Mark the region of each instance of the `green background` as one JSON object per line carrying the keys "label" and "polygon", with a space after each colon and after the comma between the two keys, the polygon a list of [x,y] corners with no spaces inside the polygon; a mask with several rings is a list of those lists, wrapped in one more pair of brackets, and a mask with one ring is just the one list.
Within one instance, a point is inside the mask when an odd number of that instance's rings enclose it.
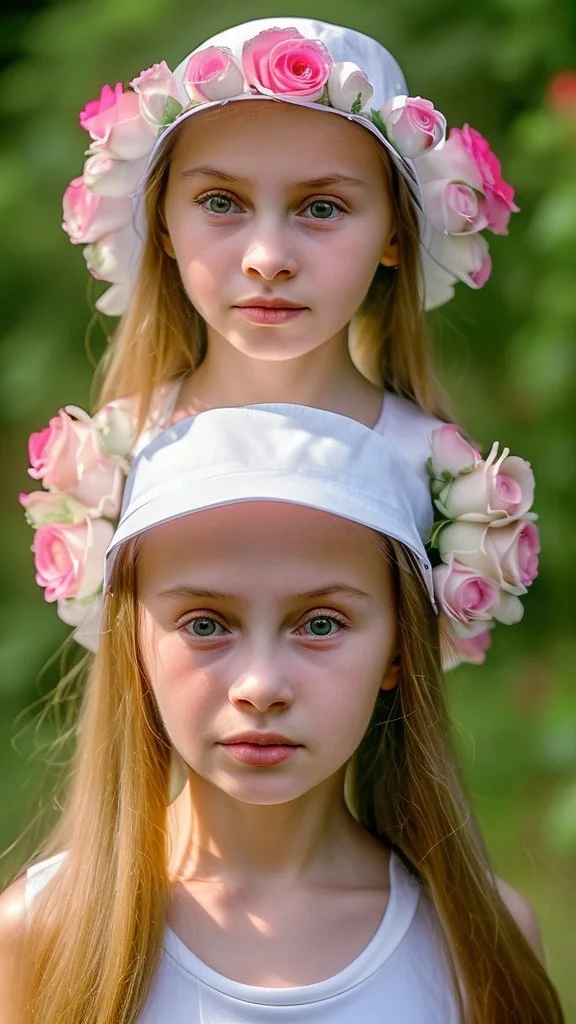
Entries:
{"label": "green background", "polygon": [[[0,585],[0,848],[9,847],[41,802],[49,773],[40,749],[52,736],[48,725],[34,726],[32,705],[52,687],[60,668],[55,653],[67,633],[32,581],[31,535],[17,502],[18,491],[28,490],[26,439],[64,404],[87,405],[92,365],[105,343],[100,325],[90,325],[90,292],[81,254],[60,231],[60,199],[67,182],[81,172],[85,137],[76,120],[80,107],[97,96],[103,82],[127,81],[161,58],[172,67],[208,35],[239,20],[288,13],[345,23],[377,37],[400,60],[413,93],[431,98],[453,126],[469,122],[487,137],[503,162],[505,177],[515,185],[522,212],[512,218],[510,237],[491,239],[494,274],[481,293],[459,286],[457,298],[432,319],[441,373],[452,394],[461,422],[484,447],[497,438],[534,463],[543,547],[540,575],[527,601],[524,622],[516,628],[498,627],[485,666],[454,671],[448,681],[464,771],[498,872],[527,895],[540,917],[551,973],[565,1001],[568,1021],[576,1021],[575,921],[576,889],[576,647],[574,579],[576,564],[575,502],[576,254],[576,75],[560,98],[556,76],[573,64],[576,51],[576,7],[571,0],[484,0],[472,5],[452,0],[316,0],[314,6],[293,0],[287,10],[267,2],[195,4],[178,0],[77,0],[27,9],[21,4],[2,20],[4,68],[0,88],[4,116],[0,165],[2,324],[0,383],[4,468],[0,493],[3,539]],[[0,872],[7,879],[30,839],[0,862]]]}

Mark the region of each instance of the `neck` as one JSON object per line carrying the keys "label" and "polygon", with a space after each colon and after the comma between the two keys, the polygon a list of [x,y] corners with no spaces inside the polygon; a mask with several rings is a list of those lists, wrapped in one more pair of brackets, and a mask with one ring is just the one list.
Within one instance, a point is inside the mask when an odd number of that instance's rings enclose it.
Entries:
{"label": "neck", "polygon": [[295,359],[275,360],[256,359],[237,350],[222,338],[210,338],[206,356],[200,367],[183,386],[178,404],[181,410],[211,407],[274,403],[288,403],[320,408],[352,417],[371,427],[377,421],[382,403],[382,391],[367,380],[356,368],[350,356],[346,331],[308,353]]}
{"label": "neck", "polygon": [[344,864],[356,865],[358,858],[350,856],[351,850],[370,846],[374,842],[351,815],[344,801],[342,772],[297,800],[282,805],[264,806],[244,804],[230,797],[199,776],[191,774],[182,792],[169,809],[170,875],[182,881],[197,879],[223,880],[246,888],[284,885],[288,886],[304,880],[327,879],[340,873]]}

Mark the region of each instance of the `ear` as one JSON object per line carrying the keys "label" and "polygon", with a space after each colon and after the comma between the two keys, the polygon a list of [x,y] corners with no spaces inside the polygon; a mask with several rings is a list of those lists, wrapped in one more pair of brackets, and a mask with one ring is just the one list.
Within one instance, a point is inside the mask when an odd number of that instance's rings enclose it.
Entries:
{"label": "ear", "polygon": [[162,247],[163,249],[168,256],[174,259],[176,258],[174,249],[171,240],[169,233],[164,231],[161,233]]}
{"label": "ear", "polygon": [[400,679],[400,658],[398,654],[390,664],[382,681],[380,689],[384,691],[392,690],[398,686]]}
{"label": "ear", "polygon": [[397,267],[399,263],[398,244],[397,238],[394,234],[389,242],[387,247],[379,262],[385,266],[393,268]]}

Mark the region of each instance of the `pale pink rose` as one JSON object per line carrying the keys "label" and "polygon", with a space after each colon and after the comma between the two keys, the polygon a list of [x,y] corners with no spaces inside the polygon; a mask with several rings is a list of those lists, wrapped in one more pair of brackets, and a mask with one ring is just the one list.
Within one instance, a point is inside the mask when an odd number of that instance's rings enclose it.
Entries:
{"label": "pale pink rose", "polygon": [[85,183],[89,189],[97,195],[115,198],[131,196],[136,192],[146,171],[148,158],[144,157],[139,160],[115,160],[105,150],[90,156],[84,165],[83,174]]}
{"label": "pale pink rose", "polygon": [[461,519],[471,522],[489,522],[503,526],[511,519],[518,519],[526,515],[532,505],[534,496],[534,476],[530,464],[525,460],[508,454],[506,450],[497,458],[498,445],[496,443],[487,459],[478,463],[472,472],[458,476],[443,489],[439,496],[440,501],[449,516],[454,519]]}
{"label": "pale pink rose", "polygon": [[58,416],[51,419],[47,428],[31,435],[29,440],[30,476],[41,480],[47,489],[65,493],[81,503],[95,515],[116,516],[119,510],[124,477],[122,469],[115,460],[106,456],[98,429],[91,424],[71,418],[64,410],[60,410]]}
{"label": "pale pink rose", "polygon": [[107,281],[114,284],[126,284],[132,279],[132,271],[136,261],[138,249],[138,239],[131,225],[129,226],[116,232],[111,232],[100,238],[94,243],[85,247],[83,253],[90,274],[98,280]]}
{"label": "pale pink rose", "polygon": [[420,254],[422,271],[422,299],[424,310],[430,311],[444,304],[453,298],[455,291],[455,287],[458,282],[458,277],[443,268],[425,249],[421,248]]}
{"label": "pale pink rose", "polygon": [[192,55],[185,69],[183,80],[184,87],[191,100],[199,102],[223,100],[243,94],[245,87],[243,73],[237,61],[227,48],[208,47]]}
{"label": "pale pink rose", "polygon": [[433,568],[434,589],[439,606],[448,616],[458,621],[466,623],[478,620],[488,621],[493,617],[501,599],[500,589],[494,580],[483,576],[476,570],[460,563],[451,555],[447,563]]}
{"label": "pale pink rose", "polygon": [[467,124],[461,129],[452,129],[448,138],[457,140],[476,164],[482,178],[482,191],[485,197],[482,211],[486,217],[488,229],[497,234],[507,234],[510,215],[519,209],[514,202],[514,189],[502,177],[500,163],[487,142],[480,133]]}
{"label": "pale pink rose", "polygon": [[145,120],[155,129],[171,122],[183,108],[179,98],[177,83],[172,73],[164,61],[162,61],[143,71],[130,82],[130,86],[139,97],[140,112]]}
{"label": "pale pink rose", "polygon": [[58,600],[57,609],[58,615],[63,622],[74,627],[73,637],[76,642],[92,652],[96,653],[102,629],[102,614],[103,602],[102,593],[97,596],[81,601],[72,598],[67,600],[63,599]]}
{"label": "pale pink rose", "polygon": [[132,204],[129,198],[103,198],[87,188],[83,177],[78,177],[72,181],[64,193],[63,202],[63,211],[64,217],[62,226],[73,244],[83,244],[96,241],[99,237],[110,231],[114,231],[130,223],[132,219]]}
{"label": "pale pink rose", "polygon": [[295,29],[272,28],[261,32],[243,45],[242,66],[246,81],[251,88],[266,95],[281,95],[307,99],[314,102],[322,97],[333,63],[330,53],[318,39],[306,39]]}
{"label": "pale pink rose", "polygon": [[96,309],[100,312],[111,317],[118,317],[125,313],[130,300],[132,291],[131,284],[129,282],[122,284],[114,284],[103,292],[94,303]]}
{"label": "pale pink rose", "polygon": [[82,521],[88,513],[86,507],[68,495],[63,493],[41,490],[32,492],[19,494],[19,502],[24,508],[27,522],[34,528],[50,523],[66,522],[73,523]]}
{"label": "pale pink rose", "polygon": [[365,73],[355,64],[348,61],[335,63],[330,72],[327,83],[329,101],[331,106],[339,110],[350,112],[353,106],[358,105],[358,113],[365,108],[372,98],[374,90]]}
{"label": "pale pink rose", "polygon": [[380,110],[380,116],[384,122],[389,140],[403,157],[414,159],[428,149],[437,146],[445,139],[446,121],[444,115],[435,109],[431,101],[418,97],[397,96],[384,103]]}
{"label": "pale pink rose", "polygon": [[520,519],[498,528],[483,523],[467,522],[459,520],[447,526],[440,532],[438,544],[440,555],[445,562],[452,556],[459,561],[494,579],[504,590],[517,595],[523,594],[537,576],[538,570],[538,557],[540,549],[538,530],[532,521]]}
{"label": "pale pink rose", "polygon": [[462,473],[467,473],[474,469],[481,460],[481,455],[477,448],[463,437],[455,424],[446,423],[432,432],[431,438],[432,460],[432,466],[435,476],[440,477],[446,474],[453,476]]}
{"label": "pale pink rose", "polygon": [[491,263],[488,244],[483,236],[477,233],[458,235],[448,235],[438,233],[431,243],[431,256],[448,272],[453,274],[473,289],[478,289],[484,285],[491,273]]}
{"label": "pale pink rose", "polygon": [[40,526],[35,533],[32,549],[35,557],[36,582],[45,589],[45,599],[50,602],[60,600],[76,599],[81,600],[97,593],[102,584],[105,553],[114,533],[114,525],[103,519],[94,520],[87,516],[83,522],[72,524],[52,524]]}
{"label": "pale pink rose", "polygon": [[468,153],[459,140],[451,135],[443,144],[433,149],[428,149],[416,158],[416,164],[419,180],[424,183],[440,180],[463,183],[483,197],[483,180],[479,168],[474,160]]}
{"label": "pale pink rose", "polygon": [[478,194],[469,185],[445,179],[422,183],[422,186],[426,215],[438,230],[448,234],[464,234],[479,231],[486,227],[487,221],[480,209]]}
{"label": "pale pink rose", "polygon": [[480,664],[484,663],[486,656],[486,652],[492,643],[491,634],[489,629],[485,629],[483,632],[468,638],[456,638],[456,649],[458,654],[463,662],[474,664]]}
{"label": "pale pink rose", "polygon": [[105,450],[110,455],[126,459],[131,453],[136,437],[136,421],[129,400],[117,400],[101,408],[92,419],[93,423],[99,430]]}
{"label": "pale pink rose", "polygon": [[111,158],[128,161],[138,159],[150,153],[155,141],[155,134],[152,128],[141,115],[139,97],[133,90],[123,91],[122,83],[118,83],[113,90],[105,84],[98,100],[89,102],[81,112],[79,116],[81,126],[89,133],[93,141],[89,149],[89,153],[97,153],[104,150]]}
{"label": "pale pink rose", "polygon": [[491,631],[494,623],[481,621],[475,622],[468,625],[456,622],[441,611],[438,620],[442,666],[445,671],[449,670],[464,662],[474,664],[482,664],[485,660],[486,651],[491,646]]}

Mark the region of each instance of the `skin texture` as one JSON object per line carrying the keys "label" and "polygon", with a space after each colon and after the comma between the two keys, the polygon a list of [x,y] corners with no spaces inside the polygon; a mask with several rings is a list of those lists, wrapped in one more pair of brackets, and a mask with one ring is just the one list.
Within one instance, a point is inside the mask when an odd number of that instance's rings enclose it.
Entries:
{"label": "skin texture", "polygon": [[[252,502],[197,513],[155,528],[144,536],[139,557],[139,597],[142,603],[142,641],[148,675],[168,734],[193,773],[208,780],[228,798],[247,804],[274,806],[310,796],[329,801],[341,787],[341,772],[365,732],[379,689],[391,685],[396,625],[392,590],[386,559],[375,557],[375,540],[367,529],[313,509],[273,502]],[[279,732],[302,746],[289,761],[270,769],[241,766],[222,750],[221,741],[247,730]],[[182,587],[225,596],[211,598],[183,592]],[[336,584],[341,587],[321,597],[307,596]],[[365,595],[343,591],[344,585]]]}
{"label": "skin texture", "polygon": [[[172,896],[169,919],[174,930],[207,963],[228,976],[253,984],[279,986],[311,983],[338,971],[356,956],[376,930],[388,900],[387,851],[356,823],[343,802],[344,769],[365,731],[379,690],[396,685],[394,602],[388,566],[369,530],[315,510],[285,504],[255,502],[210,510],[156,528],[144,535],[138,559],[142,647],[147,672],[167,733],[188,766],[188,782],[170,813]],[[274,767],[251,767],[233,760],[219,742],[245,730],[274,731],[302,744],[290,759]],[[193,636],[195,627],[208,636]]]}
{"label": "skin texture", "polygon": [[[347,351],[348,325],[365,297],[379,263],[396,263],[393,214],[381,150],[364,129],[339,117],[278,103],[247,102],[196,115],[182,127],[172,159],[165,203],[166,249],[177,261],[186,292],[208,326],[208,355],[194,376],[193,396],[209,403],[212,391],[225,378],[229,392],[224,397],[229,403],[277,399],[276,393],[288,374],[297,382],[308,378],[312,389],[322,377],[329,378],[338,404],[371,401],[368,417],[375,421],[379,412],[377,390],[358,374]],[[296,303],[303,312],[277,323],[255,323],[238,308],[242,303],[273,299]]]}

